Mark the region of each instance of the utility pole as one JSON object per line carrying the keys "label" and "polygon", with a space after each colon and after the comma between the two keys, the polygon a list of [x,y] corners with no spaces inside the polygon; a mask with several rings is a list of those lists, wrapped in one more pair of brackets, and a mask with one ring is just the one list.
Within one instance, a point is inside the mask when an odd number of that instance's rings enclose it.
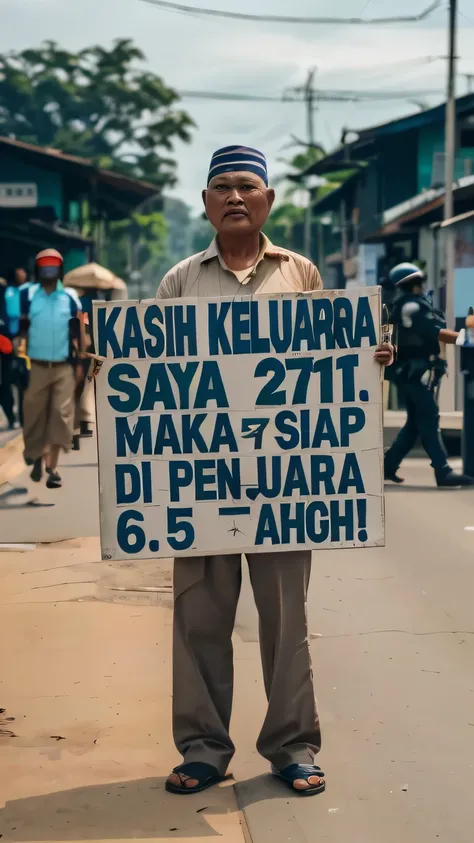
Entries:
{"label": "utility pole", "polygon": [[310,146],[313,146],[315,142],[314,123],[314,114],[313,107],[315,95],[313,87],[314,78],[316,73],[316,68],[314,67],[309,70],[304,90],[304,95],[307,111],[307,128],[308,142]]}
{"label": "utility pole", "polygon": [[[345,277],[345,264],[349,256],[348,230],[347,221],[347,211],[345,199],[341,199],[340,206],[341,241],[341,253],[344,275]],[[343,150],[344,148],[343,157],[345,162],[349,162],[350,158],[349,149],[347,141],[347,136],[348,132],[345,128],[343,131]]]}
{"label": "utility pole", "polygon": [[[445,134],[445,187],[444,220],[452,218],[454,214],[453,183],[455,171],[456,129],[456,103],[455,98],[457,14],[457,0],[449,0],[448,71]],[[454,297],[455,235],[453,226],[445,226],[445,266],[446,322],[449,329],[455,329]],[[445,394],[448,405],[446,409],[452,412],[455,408],[455,360],[454,347],[449,346],[448,359],[452,376],[447,380]]]}
{"label": "utility pole", "polygon": [[[456,69],[456,35],[457,13],[457,0],[449,0],[449,40],[447,94],[445,136],[445,188],[444,219],[447,220],[453,217],[454,213],[453,190],[453,183],[455,171],[456,125],[455,79]],[[446,226],[446,315],[448,328],[454,329],[454,232],[451,226]]]}
{"label": "utility pole", "polygon": [[[306,105],[307,127],[307,135],[309,148],[312,149],[315,143],[314,112],[314,105],[315,93],[313,88],[313,84],[316,71],[315,66],[308,71],[306,83],[303,90],[304,101]],[[305,211],[304,230],[304,251],[306,256],[311,260],[312,238],[312,219],[311,192],[308,186],[308,203]]]}

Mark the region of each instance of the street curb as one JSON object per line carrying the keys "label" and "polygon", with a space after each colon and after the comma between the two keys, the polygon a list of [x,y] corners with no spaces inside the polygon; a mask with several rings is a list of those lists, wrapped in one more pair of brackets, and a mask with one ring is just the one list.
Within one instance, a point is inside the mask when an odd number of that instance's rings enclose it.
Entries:
{"label": "street curb", "polygon": [[239,820],[244,840],[244,843],[253,843],[253,841],[248,823],[244,809],[239,809]]}
{"label": "street curb", "polygon": [[8,442],[4,447],[0,449],[0,486],[10,481],[23,472],[25,468],[23,457],[23,452],[24,446],[22,433]]}

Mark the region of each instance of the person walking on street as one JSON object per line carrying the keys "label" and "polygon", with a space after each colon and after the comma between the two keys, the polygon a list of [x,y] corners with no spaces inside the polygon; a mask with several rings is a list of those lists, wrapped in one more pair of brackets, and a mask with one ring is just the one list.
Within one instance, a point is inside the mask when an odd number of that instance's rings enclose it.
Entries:
{"label": "person walking on street", "polygon": [[9,430],[14,428],[14,419],[13,396],[11,388],[10,374],[11,368],[10,364],[13,348],[6,321],[2,315],[0,306],[0,407],[3,411],[7,420]]}
{"label": "person walking on street", "polygon": [[31,362],[29,385],[24,397],[24,455],[26,463],[32,466],[31,477],[33,481],[40,482],[43,472],[43,463],[46,457],[47,487],[51,489],[59,488],[62,482],[57,470],[60,451],[70,449],[72,444],[74,417],[74,395],[76,383],[73,362],[76,348],[80,343],[81,334],[79,319],[80,306],[77,300],[62,287],[63,259],[59,252],[49,249],[38,254],[35,262],[38,286],[25,291],[21,304],[21,315],[27,324],[28,352]]}
{"label": "person walking on street", "polygon": [[[13,390],[13,386],[17,386],[17,376],[18,370],[16,358],[16,345],[14,339],[18,333],[20,324],[20,289],[27,281],[27,272],[21,268],[7,271],[6,284],[1,290],[3,318],[8,337],[14,341],[13,353],[3,358],[1,375],[2,383],[2,400],[8,420],[9,429],[14,429],[19,426],[16,415]],[[19,389],[18,401],[20,422],[22,414],[21,404],[22,400],[22,394]]]}
{"label": "person walking on street", "polygon": [[5,294],[5,302],[8,325],[13,344],[13,352],[10,363],[10,378],[11,386],[16,390],[17,398],[17,410],[14,420],[14,427],[23,426],[23,397],[28,385],[29,371],[29,361],[26,354],[25,338],[19,336],[20,324],[20,299],[23,291],[30,286],[26,270],[22,266],[8,272],[8,284]]}
{"label": "person walking on street", "polygon": [[[189,794],[204,790],[223,778],[235,750],[229,732],[233,692],[233,663],[232,636],[241,582],[241,554],[174,559],[173,724],[175,743],[184,760],[169,776],[165,789],[175,794]],[[297,793],[308,797],[325,789],[324,772],[313,763],[322,743],[314,694],[308,638],[306,605],[311,563],[310,550],[288,552],[247,554],[251,582],[260,620],[260,643],[268,710],[257,744],[258,751],[272,764],[272,772]],[[214,152],[203,197],[207,216],[218,234],[207,250],[178,263],[162,280],[156,298],[231,296],[321,290],[322,282],[318,269],[307,259],[295,253],[272,245],[262,231],[275,197],[268,185],[265,155],[248,147],[231,146]],[[392,346],[379,347],[375,358],[383,365],[392,361]]]}
{"label": "person walking on street", "polygon": [[398,483],[404,482],[397,472],[401,463],[415,445],[419,436],[434,469],[436,482],[439,487],[457,487],[474,485],[474,479],[454,472],[449,465],[439,429],[439,413],[435,395],[446,369],[446,362],[440,357],[440,343],[455,344],[458,333],[447,329],[443,314],[433,308],[432,302],[423,292],[426,276],[415,264],[401,263],[391,270],[390,279],[402,293],[394,302],[390,316],[397,330],[397,361],[390,371],[406,407],[407,415],[405,424],[386,453],[384,463],[385,479]]}

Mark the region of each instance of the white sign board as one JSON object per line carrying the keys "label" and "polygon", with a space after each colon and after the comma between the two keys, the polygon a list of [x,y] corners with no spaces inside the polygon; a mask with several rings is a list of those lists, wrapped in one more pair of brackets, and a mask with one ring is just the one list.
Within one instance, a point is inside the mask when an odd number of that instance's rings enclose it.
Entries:
{"label": "white sign board", "polygon": [[4,183],[0,184],[0,207],[36,207],[38,203],[38,196],[37,185],[34,183],[25,183]]}
{"label": "white sign board", "polygon": [[380,300],[378,287],[355,291],[335,291],[250,297],[163,300],[155,302],[94,302],[94,335],[97,355],[106,358],[96,382],[100,484],[101,540],[103,559],[180,556],[384,545],[384,527],[382,411],[382,374],[373,354],[380,336]]}

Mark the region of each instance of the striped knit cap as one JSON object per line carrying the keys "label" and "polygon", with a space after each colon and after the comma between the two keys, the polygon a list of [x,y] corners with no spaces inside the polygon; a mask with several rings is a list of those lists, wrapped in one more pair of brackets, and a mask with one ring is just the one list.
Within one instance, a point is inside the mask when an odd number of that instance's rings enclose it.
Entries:
{"label": "striped knit cap", "polygon": [[218,150],[213,154],[210,165],[207,184],[215,176],[233,172],[250,172],[260,177],[268,187],[268,181],[267,166],[265,157],[262,153],[255,149],[238,145],[232,145]]}

